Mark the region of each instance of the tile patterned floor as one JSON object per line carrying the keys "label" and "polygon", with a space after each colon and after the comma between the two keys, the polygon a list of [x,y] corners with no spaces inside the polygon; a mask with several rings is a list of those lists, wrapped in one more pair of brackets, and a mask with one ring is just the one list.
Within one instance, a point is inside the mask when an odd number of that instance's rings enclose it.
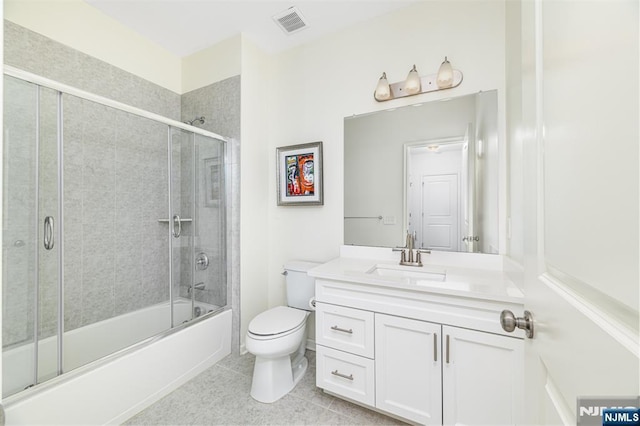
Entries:
{"label": "tile patterned floor", "polygon": [[302,380],[289,394],[273,404],[261,404],[249,396],[254,357],[249,354],[240,356],[230,355],[215,365],[148,408],[127,421],[125,425],[402,425],[402,422],[328,395],[315,386],[315,352],[308,350],[309,368]]}

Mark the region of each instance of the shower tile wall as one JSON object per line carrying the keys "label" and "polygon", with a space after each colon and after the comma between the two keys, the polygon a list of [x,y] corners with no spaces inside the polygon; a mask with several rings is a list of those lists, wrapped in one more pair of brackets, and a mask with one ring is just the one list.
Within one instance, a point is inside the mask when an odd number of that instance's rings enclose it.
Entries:
{"label": "shower tile wall", "polygon": [[168,300],[168,225],[159,223],[158,219],[167,217],[168,192],[166,187],[167,177],[166,126],[86,101],[71,97],[65,97],[64,110],[65,148],[64,161],[65,326],[67,330]]}
{"label": "shower tile wall", "polygon": [[[228,193],[227,202],[227,221],[226,241],[230,248],[226,266],[229,275],[227,279],[231,282],[231,291],[221,292],[209,288],[196,297],[205,302],[221,305],[221,299],[226,297],[227,303],[233,308],[232,327],[232,350],[238,354],[240,345],[240,278],[239,274],[240,268],[239,248],[240,234],[240,175],[241,83],[240,76],[235,76],[182,95],[182,120],[191,120],[196,117],[205,116],[205,123],[198,127],[229,137],[231,141],[227,146],[227,163],[226,186]],[[203,206],[200,210],[200,222],[203,227],[216,222],[216,207]],[[216,241],[200,241],[196,239],[197,249],[207,252],[215,250]],[[206,271],[211,275],[204,277],[210,281],[218,279],[218,271],[214,267]],[[203,163],[204,159],[214,157],[216,153],[201,152],[199,162]],[[198,182],[204,182],[204,176],[199,176]],[[198,274],[195,281],[199,281]],[[197,169],[204,172],[201,167]]]}
{"label": "shower tile wall", "polygon": [[[65,182],[65,326],[67,330],[168,299],[168,238],[167,225],[158,224],[157,219],[167,216],[166,127],[160,133],[153,123],[141,124],[142,119],[65,96]],[[232,271],[230,280],[232,291],[207,289],[201,300],[218,305],[230,304],[234,309],[233,342],[234,351],[239,348],[239,189],[240,77],[233,77],[181,96],[111,65],[6,20],[4,24],[4,59],[6,64],[176,120],[185,120],[204,115],[207,121],[201,128],[233,138],[227,153],[231,167],[227,172],[230,208],[227,213],[227,241],[234,255],[228,256],[226,269]],[[56,330],[56,282],[52,279],[51,284],[41,285],[41,333],[48,335]],[[15,336],[15,342],[29,338],[28,328],[34,324],[23,319],[29,315],[24,306],[12,305],[5,311],[4,336]],[[196,242],[198,250],[216,252],[209,242]],[[179,290],[183,296],[187,289],[184,285]],[[52,177],[46,185],[56,185]],[[206,211],[200,220],[208,221]],[[181,259],[190,258],[178,252]],[[176,283],[186,282],[185,276]],[[31,300],[29,293],[23,300]]]}

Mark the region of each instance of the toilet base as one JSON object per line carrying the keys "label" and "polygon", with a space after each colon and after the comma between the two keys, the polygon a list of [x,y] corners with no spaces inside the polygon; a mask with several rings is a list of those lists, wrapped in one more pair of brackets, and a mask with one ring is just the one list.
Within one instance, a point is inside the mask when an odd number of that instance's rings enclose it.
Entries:
{"label": "toilet base", "polygon": [[295,357],[292,362],[290,355],[275,359],[256,357],[253,375],[252,385],[250,394],[253,399],[263,403],[272,403],[278,400],[291,391],[302,378],[308,367],[308,359],[296,352]]}

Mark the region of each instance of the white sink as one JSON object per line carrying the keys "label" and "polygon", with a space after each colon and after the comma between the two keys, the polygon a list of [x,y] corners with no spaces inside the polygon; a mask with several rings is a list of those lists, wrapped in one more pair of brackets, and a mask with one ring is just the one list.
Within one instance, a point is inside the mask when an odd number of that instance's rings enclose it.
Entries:
{"label": "white sink", "polygon": [[401,266],[387,265],[376,265],[366,273],[383,277],[389,277],[408,278],[420,280],[437,281],[443,282],[446,278],[446,271],[422,267]]}

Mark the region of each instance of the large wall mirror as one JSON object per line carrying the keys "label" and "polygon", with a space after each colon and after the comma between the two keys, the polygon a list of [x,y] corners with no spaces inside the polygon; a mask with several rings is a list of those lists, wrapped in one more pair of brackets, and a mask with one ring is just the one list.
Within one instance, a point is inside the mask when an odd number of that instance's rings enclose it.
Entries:
{"label": "large wall mirror", "polygon": [[345,118],[344,163],[345,170],[344,189],[344,243],[349,245],[381,246],[386,247],[405,246],[407,231],[415,236],[416,246],[435,250],[464,252],[499,253],[498,222],[498,175],[499,171],[497,105],[497,92],[493,90],[446,100],[435,101]]}

